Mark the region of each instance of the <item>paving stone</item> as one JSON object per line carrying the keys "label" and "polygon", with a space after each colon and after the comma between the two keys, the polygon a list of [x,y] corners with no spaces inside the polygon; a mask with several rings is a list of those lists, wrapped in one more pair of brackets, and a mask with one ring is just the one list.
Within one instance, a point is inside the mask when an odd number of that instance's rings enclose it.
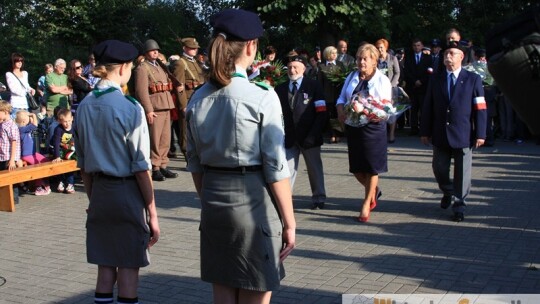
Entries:
{"label": "paving stone", "polygon": [[[272,303],[341,303],[341,294],[349,293],[537,293],[540,288],[540,275],[538,259],[540,255],[540,203],[540,147],[529,142],[519,146],[497,141],[495,147],[476,149],[473,158],[473,182],[465,222],[455,223],[450,220],[451,211],[439,209],[440,194],[431,171],[431,150],[421,145],[416,137],[398,136],[396,143],[389,148],[389,172],[380,175],[380,184],[383,194],[368,223],[356,222],[363,190],[348,171],[346,143],[322,146],[328,201],[326,210],[310,211],[310,188],[303,160],[295,186],[294,203],[297,220],[297,247],[285,262],[287,276],[282,282],[282,287],[273,293]],[[74,195],[54,193],[40,197],[29,195],[21,197],[15,213],[0,212],[0,276],[8,281],[0,287],[0,304],[25,303],[92,303],[97,270],[95,265],[86,264],[85,225],[87,198],[80,183]],[[142,303],[210,303],[212,299],[211,285],[200,280],[199,235],[200,202],[197,198],[190,173],[178,169],[186,167],[182,160],[172,159],[170,168],[179,172],[179,178],[156,183],[156,199],[162,232],[161,240],[151,250],[151,266],[141,269],[139,296]]]}

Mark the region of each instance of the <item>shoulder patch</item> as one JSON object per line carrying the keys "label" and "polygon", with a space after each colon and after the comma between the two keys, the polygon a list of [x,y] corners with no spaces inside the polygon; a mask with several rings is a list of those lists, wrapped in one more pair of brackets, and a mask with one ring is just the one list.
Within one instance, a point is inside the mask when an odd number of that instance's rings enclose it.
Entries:
{"label": "shoulder patch", "polygon": [[258,82],[254,82],[254,84],[266,90],[268,90],[272,89],[272,86],[268,85],[266,82],[260,81]]}

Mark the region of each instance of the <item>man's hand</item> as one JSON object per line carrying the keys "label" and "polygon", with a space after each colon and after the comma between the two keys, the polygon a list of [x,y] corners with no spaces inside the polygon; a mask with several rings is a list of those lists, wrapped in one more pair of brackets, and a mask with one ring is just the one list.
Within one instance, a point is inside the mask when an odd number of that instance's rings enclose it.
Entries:
{"label": "man's hand", "polygon": [[484,145],[485,141],[485,139],[477,139],[475,143],[475,148],[479,148],[480,146]]}
{"label": "man's hand", "polygon": [[149,125],[152,125],[154,121],[154,118],[157,117],[157,113],[156,115],[155,112],[150,112],[146,114],[147,121]]}

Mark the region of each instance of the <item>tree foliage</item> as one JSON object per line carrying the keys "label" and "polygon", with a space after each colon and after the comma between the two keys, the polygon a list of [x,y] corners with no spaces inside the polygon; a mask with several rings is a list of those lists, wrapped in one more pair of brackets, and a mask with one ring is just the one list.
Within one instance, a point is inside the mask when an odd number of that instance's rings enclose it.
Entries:
{"label": "tree foliage", "polygon": [[534,4],[529,0],[438,0],[428,1],[406,0],[388,0],[384,1],[368,0],[356,1],[342,0],[159,0],[0,0],[0,56],[5,60],[0,60],[0,70],[4,73],[9,68],[8,59],[12,52],[21,52],[25,58],[25,67],[29,70],[32,84],[41,75],[43,65],[60,57],[68,61],[74,58],[85,60],[93,45],[105,39],[118,39],[139,44],[150,38],[155,39],[160,44],[163,54],[180,54],[181,47],[177,39],[190,36],[198,39],[204,48],[211,37],[208,21],[212,14],[226,7],[241,7],[259,14],[266,30],[265,36],[261,38],[260,46],[275,45],[281,56],[293,48],[301,47],[311,51],[316,46],[336,45],[338,39],[346,39],[349,43],[350,54],[361,41],[373,42],[380,38],[387,38],[393,47],[409,47],[412,37],[418,37],[427,42],[434,38],[442,39],[447,29],[454,26],[461,31],[463,38],[472,39],[476,45],[482,46],[485,32],[494,25],[530,8]]}

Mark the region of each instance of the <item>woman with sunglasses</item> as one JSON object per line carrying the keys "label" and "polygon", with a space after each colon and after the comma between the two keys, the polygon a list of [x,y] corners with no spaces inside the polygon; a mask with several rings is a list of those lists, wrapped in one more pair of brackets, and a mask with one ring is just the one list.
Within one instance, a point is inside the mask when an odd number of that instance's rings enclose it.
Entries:
{"label": "woman with sunglasses", "polygon": [[70,68],[68,72],[68,77],[70,85],[73,90],[73,97],[72,102],[71,109],[76,111],[78,105],[84,98],[88,93],[92,91],[92,87],[88,79],[83,76],[83,67],[81,62],[77,59],[73,59],[70,63]]}
{"label": "woman with sunglasses", "polygon": [[28,105],[26,97],[27,92],[33,95],[35,94],[35,90],[29,85],[28,78],[28,74],[23,68],[24,62],[24,58],[21,54],[17,53],[13,53],[11,56],[11,71],[6,72],[6,78],[7,84],[11,93],[11,97],[10,101],[12,108],[11,116],[13,120],[15,117],[15,113],[20,110],[28,110]]}

